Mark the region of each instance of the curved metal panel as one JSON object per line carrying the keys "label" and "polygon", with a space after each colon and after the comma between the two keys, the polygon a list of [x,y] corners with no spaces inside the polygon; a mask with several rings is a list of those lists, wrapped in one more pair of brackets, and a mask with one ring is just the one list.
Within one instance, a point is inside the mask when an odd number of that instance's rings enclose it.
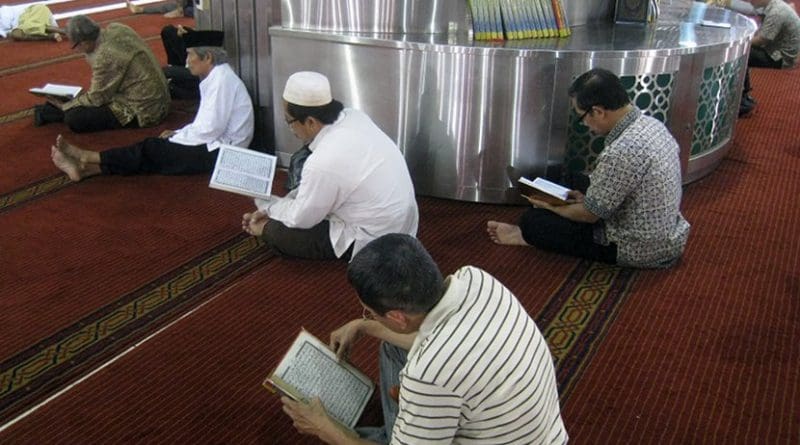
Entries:
{"label": "curved metal panel", "polygon": [[435,33],[448,32],[453,27],[466,29],[468,22],[466,6],[468,2],[460,0],[283,0],[281,12],[282,18],[282,26],[286,28],[335,32],[385,32],[408,33]]}
{"label": "curved metal panel", "polygon": [[[280,92],[287,77],[294,71],[312,69],[329,75],[336,96],[347,105],[365,110],[405,153],[418,194],[474,201],[505,203],[519,200],[507,172],[510,167],[527,174],[542,175],[552,167],[571,168],[565,161],[573,151],[589,159],[577,168],[585,169],[602,147],[602,138],[575,136],[574,120],[566,92],[574,77],[594,67],[603,67],[620,74],[637,106],[664,121],[679,142],[686,181],[696,179],[695,173],[707,171],[709,163],[720,159],[712,153],[724,153],[732,135],[735,109],[744,66],[737,62],[746,56],[755,25],[748,19],[698,2],[683,9],[665,8],[658,26],[634,27],[600,23],[573,29],[573,38],[503,42],[474,42],[465,34],[324,33],[271,27],[274,59],[282,62],[273,66],[275,108],[281,108]],[[285,158],[299,146],[278,115],[275,119],[277,150]],[[733,27],[724,29],[701,26],[700,20],[729,21]],[[699,140],[703,148],[691,159],[692,147]],[[704,81],[710,68],[714,74],[712,81]],[[702,103],[713,113],[698,112]]]}

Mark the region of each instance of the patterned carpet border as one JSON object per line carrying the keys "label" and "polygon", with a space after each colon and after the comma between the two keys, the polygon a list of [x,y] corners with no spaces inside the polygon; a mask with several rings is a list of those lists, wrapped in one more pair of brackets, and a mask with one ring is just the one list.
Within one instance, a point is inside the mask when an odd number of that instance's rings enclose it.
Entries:
{"label": "patterned carpet border", "polygon": [[59,173],[56,175],[48,177],[27,185],[6,194],[0,195],[0,214],[15,207],[36,199],[43,197],[62,189],[70,185],[74,184],[66,175]]}
{"label": "patterned carpet border", "polygon": [[602,341],[616,314],[622,307],[635,274],[634,270],[606,264],[582,260],[573,270],[536,318],[551,349],[555,362],[559,392],[562,404],[568,399],[573,384],[584,368],[588,365],[592,355]]}
{"label": "patterned carpet border", "polygon": [[6,421],[115,355],[123,349],[203,301],[227,283],[273,256],[272,251],[263,247],[263,242],[254,237],[240,234],[144,286],[99,309],[83,319],[29,348],[0,363],[0,423]]}

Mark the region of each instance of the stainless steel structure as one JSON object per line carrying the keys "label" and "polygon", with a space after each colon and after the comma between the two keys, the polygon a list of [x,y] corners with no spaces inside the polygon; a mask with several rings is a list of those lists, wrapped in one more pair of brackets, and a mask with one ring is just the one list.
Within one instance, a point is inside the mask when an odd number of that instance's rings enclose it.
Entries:
{"label": "stainless steel structure", "polygon": [[[271,0],[271,18],[281,18],[281,25],[269,28],[272,71],[267,80],[262,69],[257,78],[259,106],[273,113],[275,150],[284,162],[300,145],[283,122],[281,91],[287,77],[297,70],[317,70],[329,76],[336,97],[347,105],[365,110],[403,149],[419,194],[473,201],[501,203],[518,201],[507,174],[508,166],[535,176],[560,166],[578,170],[589,169],[603,142],[576,124],[565,91],[575,76],[593,67],[603,67],[620,74],[639,107],[665,121],[681,146],[686,183],[711,172],[725,153],[732,138],[747,55],[755,24],[738,14],[686,0],[662,0],[659,23],[645,27],[616,26],[609,22],[611,1],[563,0],[568,17],[572,20],[573,32],[571,38],[497,42],[473,42],[465,0],[282,0],[279,14]],[[264,45],[260,7],[256,8],[253,30],[245,33],[258,49]],[[730,23],[730,29],[700,25],[701,20]],[[261,54],[249,65],[263,66]],[[269,84],[271,95],[262,87]]]}

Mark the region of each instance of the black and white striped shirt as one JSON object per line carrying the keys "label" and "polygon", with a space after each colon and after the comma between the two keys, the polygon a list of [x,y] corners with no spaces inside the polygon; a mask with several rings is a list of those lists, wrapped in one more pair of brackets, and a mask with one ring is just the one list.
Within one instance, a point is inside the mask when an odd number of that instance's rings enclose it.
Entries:
{"label": "black and white striped shirt", "polygon": [[467,444],[561,444],[567,442],[568,437],[561,418],[554,368],[547,344],[533,321],[512,293],[487,272],[467,265],[448,278],[448,288],[439,304],[426,316],[400,376],[401,385],[398,415],[392,435],[392,444],[450,443]]}

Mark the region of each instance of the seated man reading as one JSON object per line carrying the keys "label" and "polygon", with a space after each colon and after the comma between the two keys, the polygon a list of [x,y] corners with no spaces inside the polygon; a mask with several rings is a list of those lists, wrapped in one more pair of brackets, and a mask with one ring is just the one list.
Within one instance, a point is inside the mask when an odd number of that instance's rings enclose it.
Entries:
{"label": "seated man reading", "polygon": [[243,215],[242,226],[250,234],[262,237],[271,248],[285,255],[313,259],[349,258],[371,240],[388,233],[417,234],[418,211],[410,175],[403,156],[394,142],[363,112],[348,108],[332,98],[329,82],[324,75],[314,72],[297,72],[288,78],[283,94],[285,119],[295,136],[303,141],[311,152],[303,165],[298,186],[284,197],[266,201],[256,200],[257,211]]}
{"label": "seated man reading", "polygon": [[84,54],[92,69],[91,85],[88,91],[69,101],[49,98],[47,103],[35,107],[34,122],[37,127],[52,122],[64,122],[76,133],[125,128],[133,128],[153,126],[163,121],[169,110],[170,98],[166,80],[156,59],[150,48],[132,28],[120,23],[112,23],[102,30],[94,21],[83,15],[76,15],[68,22],[67,33],[74,50]]}
{"label": "seated man reading", "polygon": [[[354,257],[348,268],[348,280],[357,292],[365,317],[349,322],[331,334],[331,347],[343,360],[359,338],[368,335],[382,340],[380,351],[380,387],[385,427],[356,429],[361,437],[352,437],[330,418],[317,398],[307,404],[283,397],[284,410],[292,419],[300,433],[316,435],[328,444],[424,444],[428,443],[513,444],[565,444],[568,438],[561,416],[553,358],[543,336],[528,313],[512,293],[487,272],[472,266],[462,267],[444,281],[437,265],[418,240],[408,235],[389,234],[370,242]],[[399,384],[399,398],[391,397]]]}
{"label": "seated man reading", "polygon": [[523,214],[518,226],[489,220],[487,228],[490,238],[497,244],[534,246],[547,250],[599,261],[633,267],[668,267],[676,263],[681,256],[688,238],[690,226],[680,213],[682,192],[681,171],[678,144],[663,124],[655,119],[644,115],[630,103],[625,89],[616,75],[604,69],[594,69],[576,78],[569,90],[572,106],[582,123],[596,133],[606,135],[604,149],[599,156],[585,195],[577,190],[570,191],[571,203],[563,206],[554,206],[539,200],[528,198],[533,206]]}
{"label": "seated man reading", "polygon": [[254,129],[254,112],[250,97],[243,83],[228,64],[225,49],[203,46],[189,47],[187,63],[191,72],[202,79],[200,85],[201,97],[198,112],[193,122],[176,131],[164,131],[159,137],[149,138],[136,144],[99,152],[84,149],[68,142],[60,134],[51,150],[52,161],[74,181],[98,174],[157,174],[174,175],[204,173],[212,171],[216,162],[217,150],[222,143],[246,148],[252,140]]}

